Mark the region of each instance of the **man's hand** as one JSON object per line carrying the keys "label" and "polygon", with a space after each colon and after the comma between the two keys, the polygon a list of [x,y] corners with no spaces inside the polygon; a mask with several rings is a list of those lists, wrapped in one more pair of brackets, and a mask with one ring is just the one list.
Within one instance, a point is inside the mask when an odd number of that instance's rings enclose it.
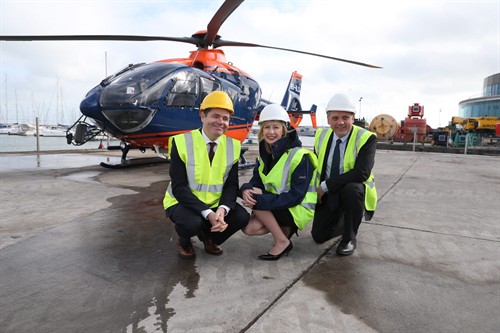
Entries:
{"label": "man's hand", "polygon": [[317,190],[317,201],[320,205],[322,201],[322,197],[323,197],[325,193],[320,185],[319,187],[318,185]]}
{"label": "man's hand", "polygon": [[208,215],[208,219],[210,223],[212,226],[210,230],[212,232],[222,232],[226,229],[228,225],[225,221],[224,216],[225,218],[226,211],[223,207],[219,207],[216,212],[212,212]]}

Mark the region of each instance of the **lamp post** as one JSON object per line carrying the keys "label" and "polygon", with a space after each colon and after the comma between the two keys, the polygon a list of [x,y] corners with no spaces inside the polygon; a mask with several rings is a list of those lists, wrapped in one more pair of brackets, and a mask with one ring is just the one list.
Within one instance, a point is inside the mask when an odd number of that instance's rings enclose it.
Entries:
{"label": "lamp post", "polygon": [[359,100],[359,106],[360,104],[359,109],[359,117],[360,121],[362,119],[361,116],[361,104],[363,97],[360,97]]}

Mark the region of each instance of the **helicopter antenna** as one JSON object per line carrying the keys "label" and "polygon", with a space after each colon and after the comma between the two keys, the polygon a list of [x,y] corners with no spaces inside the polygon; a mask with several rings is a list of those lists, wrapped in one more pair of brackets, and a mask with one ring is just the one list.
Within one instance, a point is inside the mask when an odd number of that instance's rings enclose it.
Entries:
{"label": "helicopter antenna", "polygon": [[105,51],[105,57],[104,61],[105,59],[105,65],[104,63],[105,67],[105,77],[109,76],[108,75],[107,72],[108,74],[107,61],[107,51]]}
{"label": "helicopter antenna", "polygon": [[193,58],[192,59],[191,67],[194,67],[194,65],[198,56],[199,50],[198,48],[195,52],[195,54]]}

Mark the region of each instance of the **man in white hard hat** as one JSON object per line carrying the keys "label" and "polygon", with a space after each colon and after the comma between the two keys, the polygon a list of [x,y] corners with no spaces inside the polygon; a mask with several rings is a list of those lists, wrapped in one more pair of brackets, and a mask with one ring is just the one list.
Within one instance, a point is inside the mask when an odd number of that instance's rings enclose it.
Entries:
{"label": "man in white hard hat", "polygon": [[338,255],[351,255],[357,247],[356,238],[364,214],[366,220],[370,220],[376,208],[377,196],[372,169],[374,165],[376,148],[376,135],[361,127],[354,125],[355,108],[352,102],[344,94],[337,94],[330,99],[326,109],[329,129],[318,129],[315,135],[315,143],[314,148],[318,158],[318,175],[321,181],[317,188],[318,198],[311,234],[315,242],[322,243],[336,236],[343,235],[336,251]]}

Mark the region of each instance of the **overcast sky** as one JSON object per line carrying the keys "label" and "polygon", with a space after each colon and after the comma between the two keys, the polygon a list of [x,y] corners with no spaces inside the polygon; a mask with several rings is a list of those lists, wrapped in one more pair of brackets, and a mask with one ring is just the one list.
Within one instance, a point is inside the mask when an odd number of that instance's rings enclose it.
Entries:
{"label": "overcast sky", "polygon": [[[223,39],[296,49],[378,65],[384,69],[373,69],[316,57],[260,48],[223,47],[228,60],[254,77],[260,84],[265,98],[280,103],[291,73],[296,70],[303,75],[301,99],[303,107],[318,106],[319,125],[326,125],[325,107],[330,97],[339,92],[346,93],[354,102],[359,113],[369,121],[379,114],[389,114],[399,121],[404,119],[411,104],[419,103],[425,107],[425,118],[432,127],[447,124],[451,117],[458,114],[458,102],[481,95],[484,77],[500,72],[500,0],[448,1],[405,0],[389,1],[325,0],[291,1],[247,0],[228,18],[219,31]],[[80,116],[79,103],[87,92],[104,78],[106,73],[111,74],[131,63],[148,62],[171,58],[187,57],[193,46],[189,44],[169,42],[63,42],[0,42],[1,91],[0,122],[33,122],[36,115],[42,123],[63,122],[70,125]],[[154,1],[86,0],[43,1],[0,0],[0,33],[4,35],[41,34],[123,34],[185,37],[205,28],[223,0],[176,1],[158,0]]]}

